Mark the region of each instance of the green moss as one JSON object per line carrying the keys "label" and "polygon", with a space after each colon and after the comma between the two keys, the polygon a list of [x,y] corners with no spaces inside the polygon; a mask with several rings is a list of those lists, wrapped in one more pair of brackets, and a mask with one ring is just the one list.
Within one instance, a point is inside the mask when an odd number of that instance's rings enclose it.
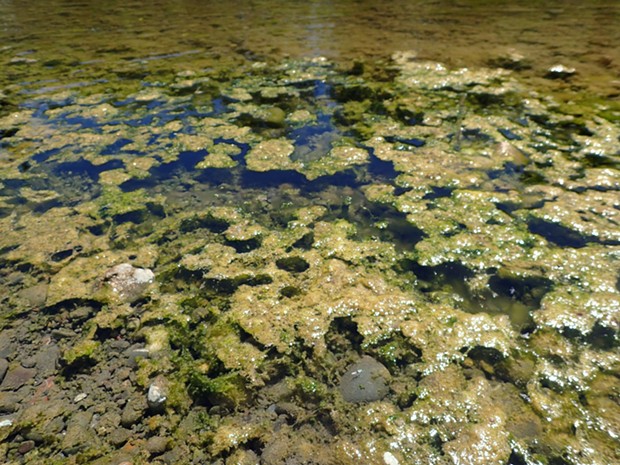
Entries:
{"label": "green moss", "polygon": [[100,356],[99,351],[101,344],[97,341],[89,339],[83,339],[72,347],[64,351],[62,355],[62,360],[65,365],[72,367],[95,364],[98,360]]}
{"label": "green moss", "polygon": [[194,370],[189,376],[188,383],[188,391],[193,398],[200,402],[207,402],[213,405],[220,405],[234,410],[246,405],[251,400],[251,392],[247,389],[246,382],[238,373],[231,373],[212,378]]}
{"label": "green moss", "polygon": [[305,376],[299,376],[292,381],[293,387],[293,391],[299,398],[303,402],[318,403],[327,397],[328,391],[326,386],[315,379]]}

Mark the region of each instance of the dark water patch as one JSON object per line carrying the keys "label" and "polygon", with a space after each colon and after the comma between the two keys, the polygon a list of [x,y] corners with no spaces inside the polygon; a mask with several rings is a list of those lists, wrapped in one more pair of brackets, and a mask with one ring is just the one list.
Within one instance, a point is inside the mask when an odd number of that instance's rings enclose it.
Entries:
{"label": "dark water patch", "polygon": [[86,229],[92,234],[96,236],[103,236],[108,230],[109,229],[108,225],[104,224],[97,224],[99,225],[89,226]]}
{"label": "dark water patch", "polygon": [[18,165],[18,170],[20,173],[24,173],[29,171],[32,167],[33,166],[31,162],[29,161],[24,161]]}
{"label": "dark water patch", "polygon": [[418,278],[417,285],[420,290],[430,295],[448,292],[459,297],[453,302],[464,311],[471,313],[482,313],[508,315],[513,326],[519,330],[532,328],[534,324],[531,313],[539,308],[540,301],[544,295],[550,288],[550,283],[543,279],[530,279],[520,280],[501,279],[494,275],[489,278],[489,287],[473,295],[466,281],[476,276],[473,272],[459,263],[448,263],[433,267],[422,266],[412,260],[400,261],[398,266],[400,270],[406,272],[411,271]]}
{"label": "dark water patch", "polygon": [[54,148],[56,149],[52,149],[37,153],[37,154],[32,157],[31,157],[34,162],[40,163],[44,162],[50,158],[51,157],[59,153],[60,153],[61,149],[59,148]]}
{"label": "dark water patch", "polygon": [[433,283],[436,285],[448,281],[456,280],[461,281],[471,278],[475,275],[473,272],[464,266],[458,263],[448,263],[432,267],[419,265],[417,262],[410,262],[411,269],[419,279],[430,284]]}
{"label": "dark water patch", "polygon": [[423,198],[425,200],[432,200],[449,197],[453,194],[454,188],[444,187],[432,186],[431,189],[432,191],[426,194]]}
{"label": "dark water patch", "polygon": [[281,258],[276,260],[276,266],[280,269],[290,272],[295,273],[300,273],[306,271],[310,266],[306,260],[301,257],[295,256],[291,256],[289,257]]}
{"label": "dark water patch", "polygon": [[488,134],[487,134],[480,129],[476,128],[470,129],[464,128],[461,132],[462,141],[473,142],[490,142],[494,140],[494,138]]}
{"label": "dark water patch", "polygon": [[61,122],[66,125],[77,126],[81,129],[87,129],[94,130],[99,129],[100,123],[94,118],[90,118],[81,116],[67,115],[62,115],[54,120],[56,122]]}
{"label": "dark water patch", "polygon": [[181,232],[190,232],[199,229],[207,229],[212,232],[218,234],[222,233],[230,227],[230,223],[222,219],[213,217],[212,215],[202,215],[182,220],[180,227]]}
{"label": "dark water patch", "polygon": [[134,142],[130,139],[126,138],[119,138],[118,140],[111,144],[103,148],[100,152],[100,154],[105,156],[118,154],[122,149],[123,147]]}
{"label": "dark water patch", "polygon": [[589,168],[610,167],[611,168],[620,169],[620,149],[615,155],[595,153],[586,153],[584,159],[586,167]]}
{"label": "dark water patch", "polygon": [[404,337],[400,331],[396,331],[387,338],[380,341],[369,346],[368,350],[370,354],[382,363],[393,373],[406,369],[410,365],[419,361],[422,356],[422,350],[412,344],[408,338]]}
{"label": "dark water patch", "polygon": [[57,162],[52,165],[50,170],[53,175],[60,177],[81,177],[88,178],[93,181],[98,181],[100,173],[105,170],[102,166],[98,166],[94,165],[89,161],[85,159],[80,159],[73,162]]}
{"label": "dark water patch", "polygon": [[199,183],[216,187],[226,185],[233,186],[235,182],[235,172],[231,172],[230,170],[219,168],[207,168],[196,173],[194,179]]}
{"label": "dark water patch", "polygon": [[18,133],[19,129],[20,128],[0,128],[0,139],[8,138],[12,137]]}
{"label": "dark water patch", "polygon": [[148,220],[153,218],[153,217],[161,219],[165,217],[165,212],[161,205],[146,201],[144,205],[146,208],[112,216],[113,221],[117,224],[131,223],[136,224],[141,224]]}
{"label": "dark water patch", "polygon": [[180,152],[176,160],[153,167],[149,171],[149,177],[142,179],[131,179],[123,183],[119,187],[125,192],[130,192],[142,188],[151,189],[157,186],[162,182],[177,177],[181,179],[191,180],[198,172],[195,168],[196,164],[203,160],[208,153],[205,149],[197,151],[190,151]]}
{"label": "dark water patch", "polygon": [[258,249],[261,245],[261,239],[258,237],[245,240],[226,240],[225,245],[232,247],[236,250],[237,253],[247,253],[253,250]]}
{"label": "dark water patch", "polygon": [[290,298],[292,298],[298,296],[302,294],[302,290],[298,287],[294,286],[286,286],[281,289],[279,293],[281,297]]}
{"label": "dark water patch", "polygon": [[515,140],[521,140],[524,138],[516,134],[508,129],[502,128],[497,128],[498,132],[506,139],[510,141]]}
{"label": "dark water patch", "polygon": [[369,163],[367,166],[368,172],[373,182],[392,182],[400,173],[394,168],[394,164],[389,161],[383,161],[374,155],[374,151],[371,149],[369,150],[370,156]]}
{"label": "dark water patch", "polygon": [[520,452],[516,451],[512,451],[508,461],[508,465],[529,465],[529,461],[526,460]]}
{"label": "dark water patch", "polygon": [[294,161],[300,160],[304,162],[308,162],[320,159],[330,151],[333,143],[338,141],[344,136],[330,123],[325,123],[321,124],[309,124],[293,130],[288,133],[288,138],[294,141],[295,149],[290,158]]}
{"label": "dark water patch", "polygon": [[253,287],[270,284],[273,282],[273,278],[266,274],[259,274],[257,275],[242,275],[231,278],[222,278],[218,279],[214,278],[209,278],[202,280],[204,286],[203,288],[207,294],[212,293],[224,295],[232,295],[240,286],[245,285]]}
{"label": "dark water patch", "polygon": [[586,342],[592,345],[594,348],[602,350],[611,350],[616,347],[620,346],[620,338],[618,333],[615,329],[608,326],[604,326],[598,321],[593,327],[591,333],[586,337]]}
{"label": "dark water patch", "polygon": [[64,205],[62,201],[57,199],[52,199],[54,200],[50,200],[38,203],[31,207],[33,212],[38,214],[42,214],[54,208],[62,207]]}
{"label": "dark water patch", "polygon": [[587,244],[588,240],[579,233],[560,224],[538,218],[531,218],[528,222],[528,228],[533,234],[537,234],[543,237],[550,242],[561,247],[565,247],[582,248]]}
{"label": "dark water patch", "polygon": [[414,126],[423,124],[425,115],[424,111],[409,108],[406,106],[398,105],[395,111],[395,115],[398,120],[405,124],[410,126]]}
{"label": "dark water patch", "polygon": [[[295,242],[292,246],[293,248],[297,248],[308,251],[312,249],[314,242],[314,234],[311,230]],[[287,252],[291,252],[288,249]]]}
{"label": "dark water patch", "polygon": [[390,143],[396,144],[400,144],[400,146],[395,148],[398,150],[406,150],[406,147],[401,146],[406,146],[416,148],[422,147],[427,144],[424,140],[416,138],[403,138],[391,136],[384,136],[384,140]]}
{"label": "dark water patch", "polygon": [[300,187],[306,187],[309,182],[306,177],[296,171],[288,170],[272,170],[264,172],[259,172],[246,170],[241,174],[240,183],[241,188],[246,189],[254,189],[279,187],[284,184],[288,184]]}
{"label": "dark water patch", "polygon": [[353,351],[360,354],[362,345],[364,339],[358,328],[358,324],[350,317],[338,317],[333,319],[325,336],[325,341],[328,348],[333,354],[344,354],[348,352]]}
{"label": "dark water patch", "polygon": [[211,103],[213,110],[207,115],[214,117],[220,116],[226,113],[231,111],[229,107],[229,103],[233,103],[237,100],[227,99],[223,97],[219,97],[213,99]]}
{"label": "dark water patch", "polygon": [[0,195],[7,197],[14,197],[19,195],[19,191],[22,187],[30,185],[28,181],[21,179],[9,179],[3,179],[0,185]]}
{"label": "dark water patch", "polygon": [[489,278],[489,286],[491,290],[497,294],[509,297],[512,299],[517,300],[532,308],[539,308],[541,300],[544,296],[552,287],[552,282],[546,278],[540,277],[531,277],[519,279],[513,278],[501,278],[497,275]]}

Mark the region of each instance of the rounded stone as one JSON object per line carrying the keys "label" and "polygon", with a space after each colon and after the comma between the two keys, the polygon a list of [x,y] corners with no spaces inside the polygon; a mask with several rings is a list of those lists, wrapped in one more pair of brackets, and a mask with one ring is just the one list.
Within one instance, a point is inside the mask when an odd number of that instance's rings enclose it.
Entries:
{"label": "rounded stone", "polygon": [[389,390],[388,382],[390,378],[389,372],[385,366],[371,357],[365,356],[358,361],[349,366],[340,381],[340,391],[345,401],[354,403],[375,401],[380,400],[388,394]]}
{"label": "rounded stone", "polygon": [[169,442],[168,438],[163,437],[159,436],[155,436],[148,439],[146,444],[146,448],[148,452],[152,455],[157,455],[161,454],[166,451]]}

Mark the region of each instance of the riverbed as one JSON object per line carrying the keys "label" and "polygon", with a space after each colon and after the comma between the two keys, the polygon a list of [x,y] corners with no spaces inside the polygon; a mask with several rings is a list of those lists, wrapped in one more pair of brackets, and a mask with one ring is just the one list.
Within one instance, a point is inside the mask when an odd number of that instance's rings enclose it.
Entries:
{"label": "riverbed", "polygon": [[620,462],[620,88],[620,6],[607,2],[487,2],[245,1],[235,3],[184,1],[77,3],[62,1],[0,2],[0,459],[6,464],[341,464],[602,465]]}

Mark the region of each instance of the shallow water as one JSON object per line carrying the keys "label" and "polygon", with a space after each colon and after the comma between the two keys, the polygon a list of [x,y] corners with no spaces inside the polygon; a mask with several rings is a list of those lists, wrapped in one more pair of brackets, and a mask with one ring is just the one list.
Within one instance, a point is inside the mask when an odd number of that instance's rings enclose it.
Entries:
{"label": "shallow water", "polygon": [[0,1],[0,457],[5,463],[344,464],[362,463],[477,464],[608,464],[620,461],[620,351],[620,6],[609,2],[484,2],[273,2],[153,2],[28,2]]}

